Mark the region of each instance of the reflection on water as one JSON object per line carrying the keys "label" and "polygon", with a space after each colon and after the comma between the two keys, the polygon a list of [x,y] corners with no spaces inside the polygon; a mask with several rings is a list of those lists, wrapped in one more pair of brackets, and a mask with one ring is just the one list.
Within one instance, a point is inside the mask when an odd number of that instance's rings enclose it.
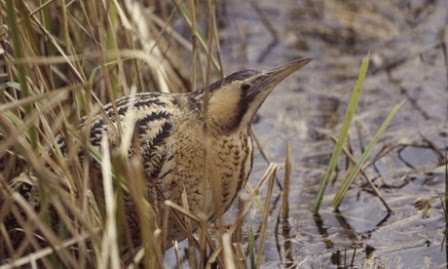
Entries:
{"label": "reflection on water", "polygon": [[322,241],[327,249],[331,249],[334,247],[334,243],[329,238],[329,234],[327,230],[324,225],[324,222],[321,217],[320,214],[317,214],[313,216],[313,219],[317,228],[318,228],[318,231],[322,238]]}
{"label": "reflection on water", "polygon": [[[294,250],[292,247],[291,226],[287,216],[283,217],[278,216],[275,232],[275,238],[277,250],[279,254],[281,264],[287,267],[291,267],[295,264],[294,255]],[[278,229],[281,229],[281,233],[279,233]],[[280,243],[283,242],[283,245]],[[280,237],[281,234],[281,239]]]}

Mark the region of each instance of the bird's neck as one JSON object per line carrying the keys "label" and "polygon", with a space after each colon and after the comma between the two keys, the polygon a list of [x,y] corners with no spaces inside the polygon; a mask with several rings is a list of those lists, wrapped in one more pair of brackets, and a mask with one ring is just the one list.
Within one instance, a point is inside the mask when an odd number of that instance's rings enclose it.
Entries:
{"label": "bird's neck", "polygon": [[247,104],[242,104],[239,99],[220,98],[215,96],[207,96],[206,92],[202,91],[200,92],[191,93],[190,100],[191,105],[196,107],[196,109],[203,119],[207,129],[213,133],[219,135],[229,135],[236,132],[248,132],[253,116],[247,114],[255,114],[246,109]]}

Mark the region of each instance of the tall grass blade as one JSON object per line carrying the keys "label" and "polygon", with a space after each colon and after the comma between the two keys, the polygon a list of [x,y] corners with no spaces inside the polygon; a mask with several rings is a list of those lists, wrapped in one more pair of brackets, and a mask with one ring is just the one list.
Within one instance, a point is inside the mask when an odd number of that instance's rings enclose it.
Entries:
{"label": "tall grass blade", "polygon": [[[114,197],[115,197],[113,189],[112,176],[111,169],[112,169],[110,156],[108,139],[107,134],[104,134],[101,144],[103,152],[102,164],[101,165],[103,178],[104,192],[106,211],[106,224],[101,246],[102,253],[98,268],[113,268],[118,269],[120,264],[119,260],[119,256],[116,225],[116,220],[115,216],[116,212],[116,205]],[[106,262],[109,260],[110,263]]]}
{"label": "tall grass blade", "polygon": [[[17,60],[23,57],[21,45],[19,38],[19,34],[20,32],[18,28],[17,19],[15,9],[14,0],[6,0],[7,16],[10,32],[14,50],[14,56]],[[18,77],[22,94],[25,98],[30,96],[28,85],[26,78],[25,69],[23,64],[17,64],[16,67],[17,67]],[[29,136],[31,144],[33,149],[37,149],[37,132],[32,125],[29,130]],[[32,115],[32,105],[25,106],[26,115]]]}
{"label": "tall grass blade", "polygon": [[231,243],[231,237],[229,233],[224,233],[222,236],[223,248],[224,258],[225,268],[228,269],[234,269],[236,268],[235,265]]}
{"label": "tall grass blade", "polygon": [[321,203],[326,189],[330,181],[331,176],[336,166],[343,147],[343,145],[346,139],[351,122],[355,113],[359,98],[362,92],[364,80],[366,75],[370,58],[370,52],[363,58],[357,81],[353,90],[352,96],[348,107],[346,113],[336,147],[332,155],[329,165],[322,181],[316,198],[313,204],[312,209],[313,213],[317,214],[320,208]]}
{"label": "tall grass blade", "polygon": [[282,204],[280,213],[282,218],[288,218],[289,214],[289,202],[288,198],[290,190],[290,182],[292,166],[292,158],[291,145],[289,142],[287,145],[287,154],[285,160],[285,170],[283,187],[282,196]]}
{"label": "tall grass blade", "polygon": [[256,261],[256,268],[260,268],[264,255],[263,255],[265,243],[267,224],[268,226],[269,211],[273,190],[273,188],[275,180],[275,173],[272,173],[269,179],[269,183],[267,191],[267,196],[265,200],[265,203],[263,215],[263,219],[261,225],[259,239],[258,245],[258,249]]}

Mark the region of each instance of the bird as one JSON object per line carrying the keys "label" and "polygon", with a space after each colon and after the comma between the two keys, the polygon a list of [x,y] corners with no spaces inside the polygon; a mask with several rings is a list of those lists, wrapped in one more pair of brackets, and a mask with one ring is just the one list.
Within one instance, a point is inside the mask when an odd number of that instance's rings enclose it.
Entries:
{"label": "bird", "polygon": [[[300,58],[264,71],[246,70],[235,72],[201,89],[187,93],[141,92],[119,98],[113,103],[105,105],[100,113],[88,120],[82,120],[81,125],[87,126],[90,146],[103,153],[102,140],[106,134],[112,149],[119,147],[120,137],[114,129],[119,124],[124,131],[132,127],[135,141],[128,149],[129,158],[139,156],[142,166],[146,198],[159,217],[166,211],[166,200],[182,206],[181,193],[186,192],[190,212],[205,215],[211,222],[225,213],[247,181],[252,170],[254,149],[251,124],[259,108],[278,84],[310,62],[310,58]],[[131,199],[125,200],[128,226],[133,241],[137,243],[141,242],[140,226],[136,211]],[[166,240],[168,247],[174,240],[181,241],[187,237],[187,232],[179,225],[179,221],[171,213],[169,216]],[[68,152],[69,145],[61,135],[56,141],[62,153]],[[135,122],[125,120],[132,110],[135,116]],[[28,193],[32,188],[28,188],[24,188]],[[81,159],[88,155],[84,152]]]}

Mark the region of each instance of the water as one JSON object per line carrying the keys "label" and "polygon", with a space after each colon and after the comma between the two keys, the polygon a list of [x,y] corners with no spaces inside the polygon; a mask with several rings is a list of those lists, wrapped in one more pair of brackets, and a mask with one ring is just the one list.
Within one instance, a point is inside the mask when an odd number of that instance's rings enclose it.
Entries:
{"label": "water", "polygon": [[[266,69],[299,57],[313,57],[314,61],[286,81],[276,90],[259,111],[259,119],[253,128],[270,160],[280,164],[278,178],[282,180],[287,141],[291,143],[294,161],[291,185],[289,218],[279,226],[278,236],[275,235],[278,204],[270,217],[263,268],[297,265],[301,268],[336,268],[331,259],[339,249],[343,263],[345,250],[348,264],[356,248],[355,264],[359,268],[438,268],[446,266],[447,256],[443,243],[445,224],[440,199],[445,187],[442,156],[447,143],[448,123],[448,72],[443,44],[448,41],[448,2],[444,1],[266,1],[256,1],[256,7],[247,1],[230,0],[222,4],[219,11],[221,22],[222,56],[226,73],[246,68]],[[328,135],[337,136],[357,75],[361,60],[371,50],[372,58],[364,89],[350,133],[350,143],[355,157],[359,157],[392,107],[403,100],[407,100],[374,151],[373,156],[383,147],[391,152],[366,169],[366,174],[378,187],[381,194],[393,211],[389,214],[378,198],[374,196],[364,178],[358,177],[342,203],[339,212],[335,212],[328,206],[346,170],[345,157],[341,158],[336,181],[328,187],[319,218],[313,217],[310,208],[334,147]],[[268,165],[257,155],[251,181],[254,185]],[[423,212],[413,205],[420,199],[429,199],[429,216],[423,217]],[[281,194],[277,187],[275,195]]]}

